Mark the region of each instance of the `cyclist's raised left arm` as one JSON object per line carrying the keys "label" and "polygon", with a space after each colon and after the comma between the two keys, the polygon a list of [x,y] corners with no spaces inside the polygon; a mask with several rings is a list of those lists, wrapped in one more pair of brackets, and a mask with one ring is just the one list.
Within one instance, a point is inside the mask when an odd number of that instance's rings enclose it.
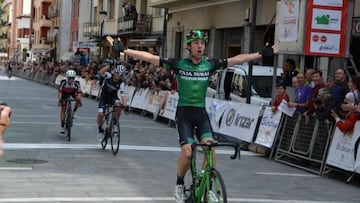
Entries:
{"label": "cyclist's raised left arm", "polygon": [[232,66],[244,63],[245,62],[247,62],[257,60],[263,57],[264,56],[270,56],[279,52],[280,50],[280,46],[276,44],[271,47],[267,47],[262,50],[261,52],[257,52],[248,54],[240,54],[233,57],[228,58],[228,66]]}

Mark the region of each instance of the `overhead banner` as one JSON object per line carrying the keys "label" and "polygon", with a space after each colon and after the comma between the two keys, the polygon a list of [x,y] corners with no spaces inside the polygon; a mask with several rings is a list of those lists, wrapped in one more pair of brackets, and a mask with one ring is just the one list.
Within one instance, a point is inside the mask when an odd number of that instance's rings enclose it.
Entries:
{"label": "overhead banner", "polygon": [[346,49],[349,43],[349,38],[347,38],[348,23],[349,15],[351,14],[349,10],[349,0],[307,0],[306,22],[305,45],[305,55],[319,56],[330,57],[346,57]]}

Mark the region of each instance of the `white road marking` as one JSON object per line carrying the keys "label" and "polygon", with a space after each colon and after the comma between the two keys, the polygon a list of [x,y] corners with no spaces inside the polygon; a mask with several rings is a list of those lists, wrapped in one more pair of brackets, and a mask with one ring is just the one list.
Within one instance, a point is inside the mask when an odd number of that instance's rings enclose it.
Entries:
{"label": "white road marking", "polygon": [[[121,122],[126,122],[143,123],[154,123],[154,121],[152,120],[141,120],[129,119],[125,119],[121,118],[120,121]],[[24,122],[22,121],[16,121],[15,118],[34,118],[34,115],[18,114],[13,114],[12,117],[13,118],[12,122]],[[60,117],[57,115],[36,115],[36,118],[54,118],[58,119]],[[95,120],[97,119],[96,116],[91,117],[87,117],[79,115],[77,115],[77,119]]]}
{"label": "white road marking", "polygon": [[9,76],[4,76],[0,75],[0,80],[18,80],[19,78],[13,76],[10,78],[7,77]]}
{"label": "white road marking", "polygon": [[[119,127],[124,128],[130,128],[143,129],[147,129],[164,130],[170,130],[174,131],[175,129],[176,128],[162,127],[142,126],[136,125],[123,125],[119,124],[122,125]],[[11,121],[12,126],[13,125],[20,124],[24,124],[41,125],[59,125],[59,122],[40,122],[22,121]],[[74,126],[96,126],[96,124],[94,123],[80,123],[76,122],[75,121]]]}
{"label": "white road marking", "polygon": [[0,167],[0,171],[13,170],[33,170],[33,168],[27,167]]}
{"label": "white road marking", "polygon": [[[82,149],[86,150],[93,149],[99,149],[101,148],[100,144],[54,144],[48,143],[50,144],[40,143],[4,143],[3,148],[6,150],[30,149],[75,149],[73,150]],[[181,148],[177,147],[166,147],[148,146],[144,146],[124,145],[120,145],[120,150],[127,150],[146,151],[150,151],[173,152],[179,152]],[[225,150],[217,149],[216,152],[218,154],[224,154],[229,155],[233,154],[233,150]],[[248,151],[241,151],[241,155],[250,156],[259,156],[261,155]]]}
{"label": "white road marking", "polygon": [[280,176],[287,176],[302,177],[319,177],[321,176],[310,174],[304,174],[290,173],[286,173],[270,172],[256,172],[256,174],[261,175],[265,175]]}
{"label": "white road marking", "polygon": [[[0,198],[0,202],[109,202],[113,201],[122,202],[126,202],[153,201],[160,202],[165,201],[169,202],[170,201],[174,202],[175,201],[173,197],[35,197],[33,198]],[[240,203],[242,202],[265,203],[351,203],[349,202],[327,201],[319,201],[297,200],[288,200],[266,199],[262,199],[240,198],[228,198],[228,202],[236,202]]]}

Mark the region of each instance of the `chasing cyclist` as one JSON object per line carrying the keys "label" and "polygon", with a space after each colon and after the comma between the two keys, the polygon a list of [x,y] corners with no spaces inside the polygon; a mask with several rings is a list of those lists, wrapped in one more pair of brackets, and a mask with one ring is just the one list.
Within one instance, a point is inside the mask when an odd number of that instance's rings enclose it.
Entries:
{"label": "chasing cyclist", "polygon": [[66,75],[66,79],[63,79],[60,83],[58,90],[58,106],[61,106],[60,117],[61,125],[61,129],[60,133],[63,134],[65,133],[65,119],[66,103],[66,99],[70,99],[70,96],[76,100],[75,106],[73,112],[73,118],[76,118],[76,112],[78,108],[82,106],[81,97],[81,87],[79,81],[75,80],[76,72],[73,70],[67,70]]}
{"label": "chasing cyclist", "polygon": [[[126,68],[121,64],[115,64],[111,62],[100,70],[98,73],[102,81],[103,79],[101,91],[99,99],[97,121],[99,134],[98,134],[97,138],[100,143],[105,139],[104,130],[102,127],[104,118],[104,114],[106,106],[105,104],[114,105],[116,120],[119,120],[121,112],[121,108],[124,108],[125,113],[128,114],[129,110],[126,97],[125,87],[126,85],[124,77],[126,73]],[[120,99],[118,96],[118,90],[120,95]],[[111,69],[112,65],[114,67]]]}
{"label": "chasing cyclist", "polygon": [[[189,54],[189,58],[183,59],[174,58],[170,59],[162,58],[156,55],[151,54],[147,52],[129,49],[125,49],[122,45],[122,51],[127,55],[153,64],[157,66],[164,67],[169,70],[173,70],[176,74],[176,78],[178,83],[178,89],[179,99],[176,114],[176,122],[181,150],[180,156],[178,160],[177,180],[175,190],[175,198],[178,203],[185,202],[184,193],[184,178],[186,171],[190,168],[191,145],[194,141],[193,133],[196,128],[197,139],[204,143],[214,141],[212,129],[209,120],[205,107],[205,99],[210,77],[215,70],[259,59],[263,56],[270,56],[280,51],[279,44],[264,48],[261,52],[246,54],[240,54],[227,59],[211,59],[207,60],[203,59],[206,46],[208,42],[208,37],[200,30],[192,30],[186,36],[186,48]],[[111,44],[114,43],[110,36],[106,38]],[[116,42],[118,48],[120,42]]]}

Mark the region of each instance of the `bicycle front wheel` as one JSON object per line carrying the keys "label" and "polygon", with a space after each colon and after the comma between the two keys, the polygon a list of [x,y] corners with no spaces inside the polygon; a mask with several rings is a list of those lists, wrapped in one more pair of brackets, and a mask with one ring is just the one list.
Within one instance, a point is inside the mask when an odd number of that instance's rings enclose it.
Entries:
{"label": "bicycle front wheel", "polygon": [[[73,120],[71,119],[73,119],[72,116],[72,110],[69,106],[67,109],[66,116],[66,136],[68,141],[72,140],[71,139],[71,129]],[[67,105],[72,105],[70,104],[69,104]]]}
{"label": "bicycle front wheel", "polygon": [[111,146],[113,154],[114,155],[116,155],[118,153],[120,142],[120,127],[119,123],[116,119],[112,119],[111,124]]}
{"label": "bicycle front wheel", "polygon": [[211,171],[210,178],[210,182],[209,187],[206,186],[204,193],[203,203],[213,203],[217,202],[222,203],[227,203],[227,197],[225,185],[222,177],[220,173],[216,169],[212,169]]}

